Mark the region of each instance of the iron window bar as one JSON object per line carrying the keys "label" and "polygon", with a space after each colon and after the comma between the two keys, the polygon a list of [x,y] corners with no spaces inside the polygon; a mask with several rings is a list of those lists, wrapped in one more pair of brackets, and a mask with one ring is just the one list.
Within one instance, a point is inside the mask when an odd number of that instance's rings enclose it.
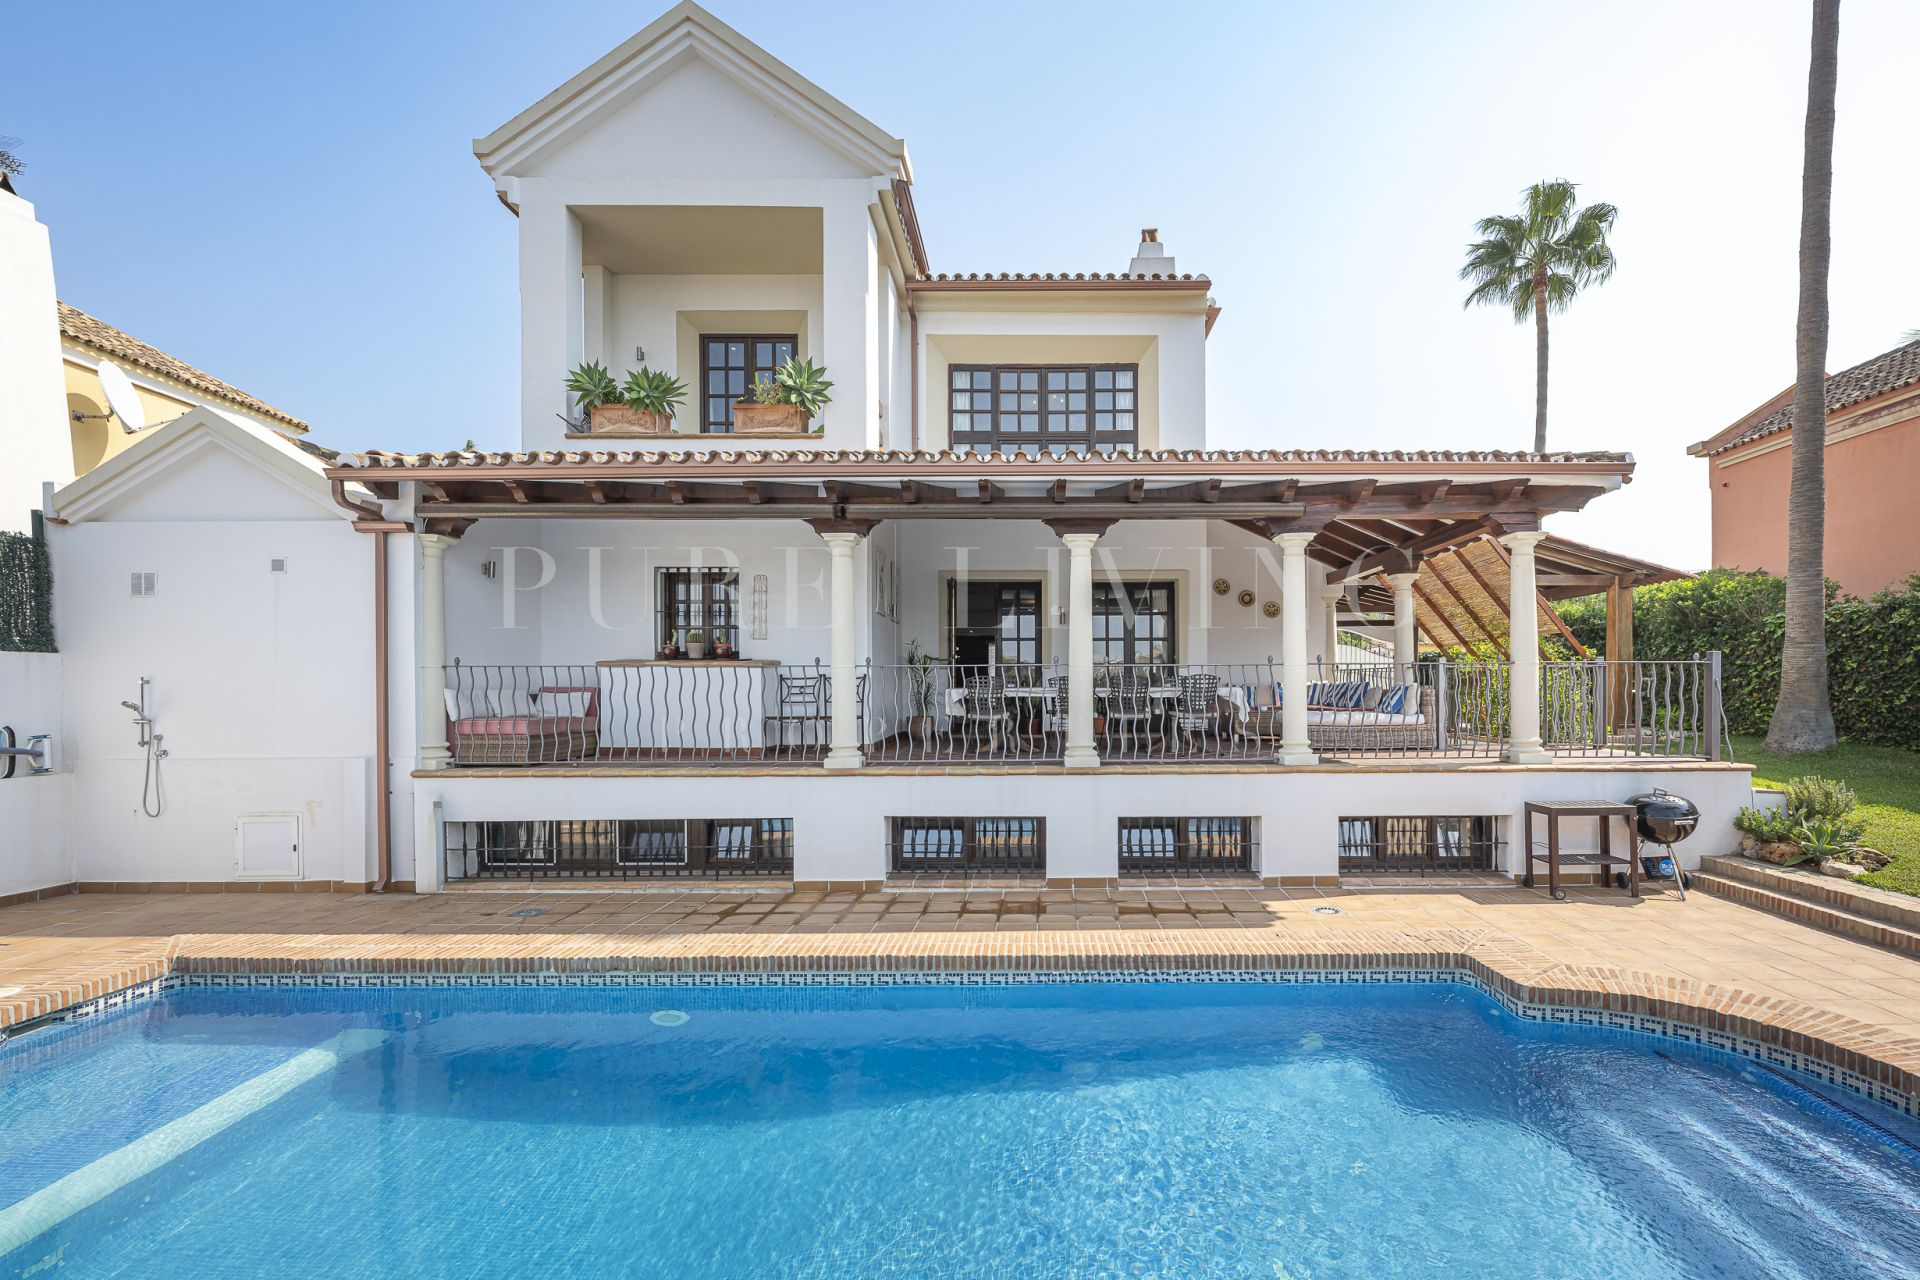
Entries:
{"label": "iron window bar", "polygon": [[1170,875],[1251,872],[1257,845],[1254,820],[1247,817],[1132,817],[1118,820],[1119,868],[1122,874],[1159,874]]}
{"label": "iron window bar", "polygon": [[446,873],[448,881],[483,879],[631,879],[685,877],[778,877],[792,874],[793,821],[785,818],[726,818],[722,819],[622,819],[450,822],[445,823]]}

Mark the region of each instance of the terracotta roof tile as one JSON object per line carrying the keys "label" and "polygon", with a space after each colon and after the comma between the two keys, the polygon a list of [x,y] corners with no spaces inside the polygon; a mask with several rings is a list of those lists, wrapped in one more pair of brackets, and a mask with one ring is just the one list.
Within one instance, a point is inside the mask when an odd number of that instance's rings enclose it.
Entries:
{"label": "terracotta roof tile", "polygon": [[[1873,398],[1920,383],[1920,341],[1913,341],[1829,377],[1826,384],[1826,407],[1829,415]],[[1791,428],[1794,422],[1790,388],[1785,403],[1775,410],[1725,439],[1717,438],[1706,442],[1702,451],[1711,456]]]}
{"label": "terracotta roof tile", "polygon": [[64,302],[58,302],[59,327],[63,337],[92,348],[112,358],[180,384],[224,404],[282,424],[298,432],[307,432],[309,424],[216,378]]}
{"label": "terracotta roof tile", "polygon": [[737,452],[664,450],[581,450],[518,452],[471,451],[413,454],[376,451],[341,456],[339,466],[364,468],[473,467],[534,464],[560,467],[611,463],[668,466],[707,466],[720,471],[732,466],[787,463],[826,468],[857,464],[951,464],[972,469],[1051,471],[1112,463],[1214,465],[1332,463],[1358,464],[1405,463],[1444,465],[1495,463],[1522,465],[1557,464],[1598,464],[1632,467],[1632,455],[1612,452],[1402,451],[1326,450],[1152,450],[1112,455],[1030,455],[963,451],[859,450],[742,450]]}

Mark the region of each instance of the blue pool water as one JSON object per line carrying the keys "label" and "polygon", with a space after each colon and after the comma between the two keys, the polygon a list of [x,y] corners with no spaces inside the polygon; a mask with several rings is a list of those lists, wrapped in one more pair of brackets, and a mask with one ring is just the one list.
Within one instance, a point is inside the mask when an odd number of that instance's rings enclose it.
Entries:
{"label": "blue pool water", "polygon": [[1639,1039],[1525,1025],[1463,986],[1163,984],[966,987],[179,991],[123,1013],[19,1038],[0,1050],[0,1277],[561,1276],[762,1277],[1509,1277],[1896,1277],[1920,1274],[1920,1165],[1911,1124],[1857,1099],[1840,1108],[1752,1064]]}

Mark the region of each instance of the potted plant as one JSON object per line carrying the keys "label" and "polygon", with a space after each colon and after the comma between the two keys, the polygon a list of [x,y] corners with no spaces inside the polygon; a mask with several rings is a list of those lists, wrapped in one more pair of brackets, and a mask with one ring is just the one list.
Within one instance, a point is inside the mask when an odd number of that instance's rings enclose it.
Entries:
{"label": "potted plant", "polygon": [[687,657],[694,660],[705,659],[705,644],[703,631],[697,630],[691,630],[686,633],[685,646]]}
{"label": "potted plant", "polygon": [[[687,389],[683,381],[664,370],[657,371],[644,367],[629,373],[621,389],[625,409],[631,420],[631,430],[640,435],[662,435],[670,433],[677,408],[685,401]],[[601,429],[596,417],[595,430]]]}
{"label": "potted plant", "polygon": [[[568,375],[565,386],[574,395],[577,405],[587,416],[587,430],[594,433],[616,429],[631,421],[622,390],[610,372],[599,361],[580,365]],[[577,428],[577,423],[569,422],[570,428]]]}
{"label": "potted plant", "polygon": [[771,378],[756,381],[750,398],[737,401],[734,412],[734,429],[737,434],[756,435],[806,435],[809,420],[820,413],[831,400],[832,382],[825,377],[825,370],[809,361],[796,357],[784,362]]}
{"label": "potted plant", "polygon": [[934,682],[935,657],[923,650],[917,639],[909,642],[905,657],[909,681],[909,699],[912,712],[906,726],[909,739],[925,746],[930,743],[934,734],[933,708],[935,695]]}
{"label": "potted plant", "polygon": [[659,659],[667,661],[674,661],[680,659],[682,655],[682,651],[676,637],[671,635],[660,648]]}
{"label": "potted plant", "polygon": [[738,656],[733,645],[728,639],[716,637],[713,646],[713,656],[720,660],[731,660]]}

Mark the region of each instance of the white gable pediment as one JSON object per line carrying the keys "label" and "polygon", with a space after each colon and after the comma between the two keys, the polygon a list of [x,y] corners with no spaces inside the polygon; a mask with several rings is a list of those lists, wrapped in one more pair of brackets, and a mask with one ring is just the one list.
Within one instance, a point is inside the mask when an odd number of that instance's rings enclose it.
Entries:
{"label": "white gable pediment", "polygon": [[688,52],[674,67],[589,118],[528,161],[524,176],[570,178],[631,177],[666,178],[860,178],[872,172],[696,52]]}
{"label": "white gable pediment", "polygon": [[475,155],[498,184],[513,176],[688,176],[911,177],[903,141],[884,132],[689,0],[674,9],[499,129],[474,143]]}
{"label": "white gable pediment", "polygon": [[174,522],[193,521],[320,521],[352,518],[334,502],[320,461],[270,431],[203,407],[162,426],[54,495],[54,514],[70,523],[106,520]]}

